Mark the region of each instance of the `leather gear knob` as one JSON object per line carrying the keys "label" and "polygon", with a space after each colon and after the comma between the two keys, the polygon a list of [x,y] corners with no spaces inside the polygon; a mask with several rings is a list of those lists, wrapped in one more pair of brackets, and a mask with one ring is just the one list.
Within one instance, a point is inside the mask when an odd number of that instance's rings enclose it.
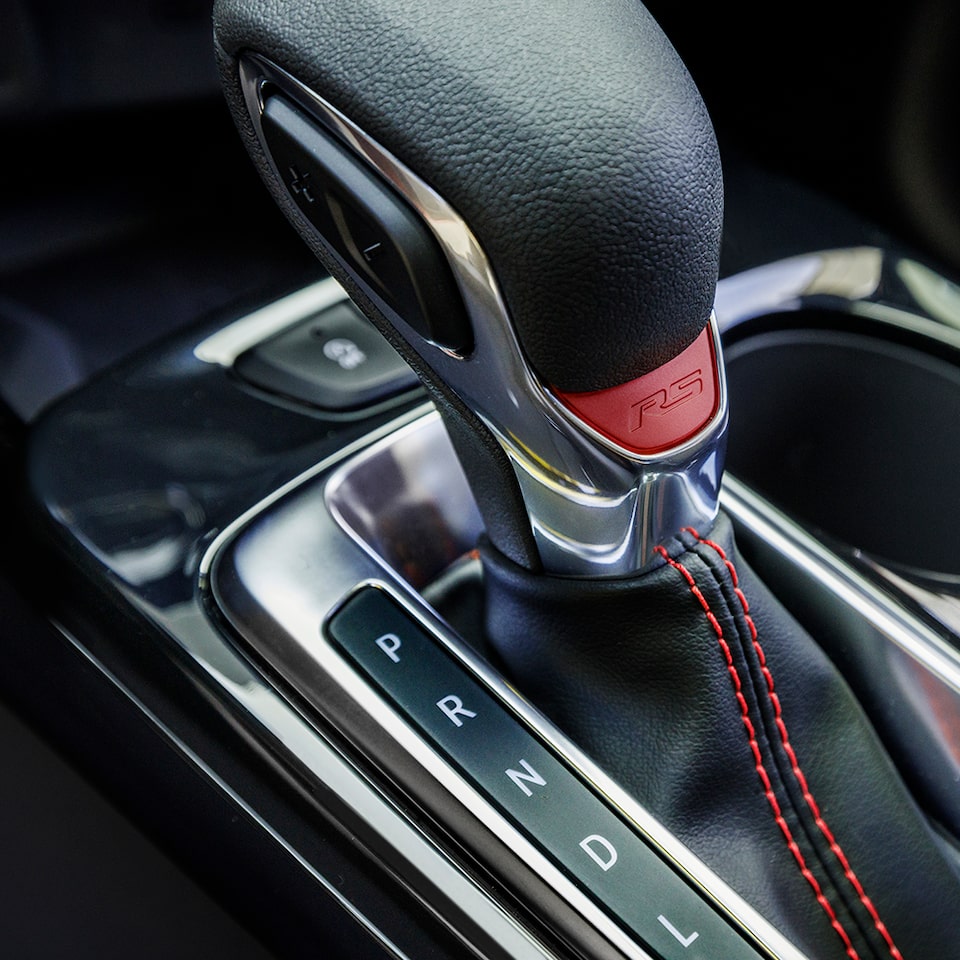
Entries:
{"label": "leather gear knob", "polygon": [[[661,366],[693,342],[709,319],[717,277],[722,207],[721,167],[710,118],[688,71],[644,6],[612,0],[541,0],[476,4],[470,0],[353,0],[347,3],[221,0],[214,9],[215,34],[226,88],[256,160],[268,182],[276,182],[239,105],[236,57],[246,49],[261,51],[330,103],[432,186],[467,221],[492,264],[523,349],[543,381],[565,392],[591,391],[620,384]],[[289,209],[289,200],[278,190],[278,200]]]}

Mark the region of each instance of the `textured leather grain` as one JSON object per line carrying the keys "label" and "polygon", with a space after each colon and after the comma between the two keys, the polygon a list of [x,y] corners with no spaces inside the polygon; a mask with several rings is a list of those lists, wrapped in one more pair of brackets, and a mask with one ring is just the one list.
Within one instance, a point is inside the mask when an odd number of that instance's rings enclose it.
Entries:
{"label": "textured leather grain", "polygon": [[639,578],[616,581],[575,581],[532,575],[514,566],[488,547],[484,552],[488,639],[517,687],[733,887],[813,959],[910,957],[920,960],[955,956],[960,942],[960,882],[846,684],[809,635],[787,613],[737,554],[729,521],[722,515],[708,539],[685,532],[667,548],[662,566]]}
{"label": "textured leather grain", "polygon": [[712,126],[696,87],[670,43],[642,5],[622,0],[493,0],[484,4],[469,0],[217,0],[213,17],[224,83],[239,116],[234,58],[245,48],[265,54],[333,104],[438,191],[465,219],[490,257],[525,353],[545,382],[569,393],[611,387],[654,369],[690,345],[709,318],[717,275],[722,206],[721,168]]}

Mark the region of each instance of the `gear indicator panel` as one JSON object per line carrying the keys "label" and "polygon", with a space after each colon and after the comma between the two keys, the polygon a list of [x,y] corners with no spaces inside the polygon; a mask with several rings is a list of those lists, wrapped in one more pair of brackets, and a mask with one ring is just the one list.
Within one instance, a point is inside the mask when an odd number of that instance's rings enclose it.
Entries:
{"label": "gear indicator panel", "polygon": [[541,851],[635,939],[660,960],[758,960],[763,955],[654,849],[636,828],[579,775],[474,673],[383,589],[366,585],[351,595],[326,624],[326,636],[412,726]]}

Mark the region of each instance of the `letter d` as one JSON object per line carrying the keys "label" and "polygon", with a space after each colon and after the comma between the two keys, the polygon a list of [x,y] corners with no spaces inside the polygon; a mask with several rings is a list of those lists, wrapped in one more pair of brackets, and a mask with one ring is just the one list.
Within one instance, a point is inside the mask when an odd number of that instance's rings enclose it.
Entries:
{"label": "letter d", "polygon": [[609,870],[617,861],[618,855],[614,846],[602,836],[595,834],[587,837],[578,844],[604,871]]}

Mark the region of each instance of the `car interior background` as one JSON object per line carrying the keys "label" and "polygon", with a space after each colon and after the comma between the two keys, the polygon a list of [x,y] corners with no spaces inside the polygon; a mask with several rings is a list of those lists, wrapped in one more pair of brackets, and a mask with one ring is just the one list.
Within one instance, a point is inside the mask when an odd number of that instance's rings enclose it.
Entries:
{"label": "car interior background", "polygon": [[[192,369],[194,347],[236,321],[325,279],[326,272],[271,198],[238,137],[215,61],[212,0],[83,1],[7,0],[0,29],[0,121],[4,126],[0,196],[0,484],[8,507],[0,584],[2,785],[0,940],[9,956],[460,956],[469,937],[381,869],[380,852],[336,822],[337,802],[273,761],[205,686],[189,651],[175,650],[172,593],[200,579],[208,549],[235,520],[318,464],[422,408],[426,396],[411,377],[388,403],[334,414],[291,396],[277,397],[257,374]],[[960,390],[960,187],[955,136],[960,12],[945,0],[874,6],[868,15],[819,0],[785,12],[755,3],[694,8],[657,1],[645,4],[690,71],[716,131],[724,176],[720,287],[758,268],[827,251],[860,252],[829,262],[840,269],[873,271],[874,287],[862,299],[889,306],[907,293],[948,331],[922,361],[903,367],[884,350],[863,359],[849,341],[826,336],[809,347],[818,377],[800,359],[804,348],[763,324],[725,330],[730,389],[729,475],[764,495],[894,595],[907,613],[956,646],[957,418]],[[920,761],[905,774],[919,804],[955,843],[948,788],[929,781]],[[363,905],[380,933],[341,919],[340,897]],[[140,488],[124,491],[119,481],[135,455]],[[146,483],[172,466],[198,481]],[[830,310],[833,286],[803,294]],[[229,617],[197,608],[226,633]],[[752,335],[768,335],[769,352],[753,349]],[[770,316],[790,311],[789,288]],[[913,748],[892,734],[898,759]]]}

